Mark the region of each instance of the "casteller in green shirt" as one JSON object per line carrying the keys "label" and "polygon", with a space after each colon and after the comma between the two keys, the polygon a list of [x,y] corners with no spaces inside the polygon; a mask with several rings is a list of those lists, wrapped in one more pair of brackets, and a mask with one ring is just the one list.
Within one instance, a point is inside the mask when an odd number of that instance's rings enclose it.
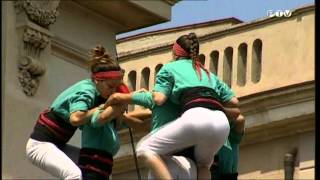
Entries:
{"label": "casteller in green shirt", "polygon": [[164,93],[174,104],[179,104],[179,98],[182,92],[186,89],[193,87],[205,87],[212,88],[216,94],[212,95],[220,102],[227,102],[235,95],[233,91],[222,81],[214,74],[210,73],[210,80],[205,71],[201,68],[202,79],[200,80],[196,72],[193,67],[191,59],[180,59],[175,61],[174,61],[164,65],[156,75],[156,80],[155,85],[153,91]]}
{"label": "casteller in green shirt", "polygon": [[[54,101],[51,106],[52,111],[53,111],[59,116],[63,119],[70,123],[69,120],[71,113],[77,111],[86,111],[101,104],[105,102],[105,99],[103,102],[100,95],[95,86],[94,82],[90,79],[86,79],[76,83],[61,93]],[[90,122],[84,125],[80,126],[80,130],[82,130],[81,139],[81,148],[92,148],[101,150],[106,151],[113,155],[117,153],[120,147],[119,137],[118,136],[117,131],[114,126],[114,120],[100,126],[97,123],[98,116],[101,111],[96,111],[92,117]]]}
{"label": "casteller in green shirt", "polygon": [[100,93],[98,92],[94,83],[91,79],[86,79],[80,81],[63,91],[54,101],[50,107],[53,112],[66,121],[70,123],[69,118],[70,120],[70,114],[76,111],[86,111],[98,105],[100,99]]}

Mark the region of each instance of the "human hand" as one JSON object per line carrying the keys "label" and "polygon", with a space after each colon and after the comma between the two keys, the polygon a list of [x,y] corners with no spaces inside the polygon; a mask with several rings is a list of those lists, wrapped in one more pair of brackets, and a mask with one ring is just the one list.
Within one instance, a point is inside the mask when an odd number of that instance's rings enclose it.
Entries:
{"label": "human hand", "polygon": [[98,107],[98,108],[103,109],[105,108],[105,104],[100,104]]}
{"label": "human hand", "polygon": [[105,108],[112,105],[120,104],[121,102],[121,93],[115,93],[110,96],[109,97],[105,103],[103,107],[104,108]]}
{"label": "human hand", "polygon": [[144,88],[142,88],[140,89],[135,92],[140,92],[138,93],[143,92],[148,92],[148,90]]}

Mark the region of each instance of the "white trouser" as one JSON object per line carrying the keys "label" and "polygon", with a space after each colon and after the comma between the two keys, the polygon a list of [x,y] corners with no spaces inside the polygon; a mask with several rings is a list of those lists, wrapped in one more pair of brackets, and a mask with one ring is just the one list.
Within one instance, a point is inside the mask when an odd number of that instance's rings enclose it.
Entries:
{"label": "white trouser", "polygon": [[149,134],[140,141],[137,146],[137,154],[140,155],[146,152],[152,152],[161,155],[169,155],[191,146],[195,146],[194,153],[197,166],[204,166],[209,168],[213,161],[214,154],[221,148],[227,137],[230,129],[227,117],[222,111],[212,110],[200,107],[196,107],[188,110],[182,114],[182,116],[166,125],[153,134]]}
{"label": "white trouser", "polygon": [[[165,163],[166,164],[173,179],[178,180],[183,180],[188,179],[192,180],[197,179],[197,168],[195,164],[191,159],[181,156],[165,156],[162,158]],[[148,180],[155,180],[155,178],[152,171],[149,171],[148,176]]]}
{"label": "white trouser", "polygon": [[54,176],[59,178],[62,179],[82,179],[82,176],[80,168],[62,151],[58,148],[52,143],[39,141],[29,138],[29,139],[26,146],[26,154],[28,158],[33,164]]}

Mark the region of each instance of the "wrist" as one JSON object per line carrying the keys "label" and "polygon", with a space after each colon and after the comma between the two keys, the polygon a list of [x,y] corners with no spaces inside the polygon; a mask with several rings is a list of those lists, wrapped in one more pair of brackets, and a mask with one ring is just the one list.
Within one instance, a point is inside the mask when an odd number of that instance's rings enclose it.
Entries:
{"label": "wrist", "polygon": [[103,109],[98,107],[97,107],[93,113],[91,117],[90,122],[93,127],[99,127],[101,123],[100,123],[99,119],[101,118],[101,113],[102,115]]}

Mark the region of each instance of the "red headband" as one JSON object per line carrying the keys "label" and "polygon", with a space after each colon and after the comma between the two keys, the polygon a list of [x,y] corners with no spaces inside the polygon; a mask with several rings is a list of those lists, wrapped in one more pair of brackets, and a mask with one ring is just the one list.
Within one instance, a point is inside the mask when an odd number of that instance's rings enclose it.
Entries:
{"label": "red headband", "polygon": [[188,54],[176,41],[173,45],[173,51],[176,56],[187,57],[189,56],[189,52]]}
{"label": "red headband", "polygon": [[92,74],[92,78],[96,80],[101,80],[116,79],[121,79],[123,78],[123,74],[122,71],[107,71],[103,72],[99,72],[95,73]]}
{"label": "red headband", "polygon": [[[173,45],[173,51],[176,56],[185,57],[191,56],[187,53],[176,41]],[[198,74],[200,78],[200,80],[202,79],[201,68],[205,70],[207,74],[209,79],[211,79],[210,76],[209,72],[200,62],[200,61],[199,57],[197,57],[194,62],[195,64],[194,63],[196,70],[196,71]]]}

